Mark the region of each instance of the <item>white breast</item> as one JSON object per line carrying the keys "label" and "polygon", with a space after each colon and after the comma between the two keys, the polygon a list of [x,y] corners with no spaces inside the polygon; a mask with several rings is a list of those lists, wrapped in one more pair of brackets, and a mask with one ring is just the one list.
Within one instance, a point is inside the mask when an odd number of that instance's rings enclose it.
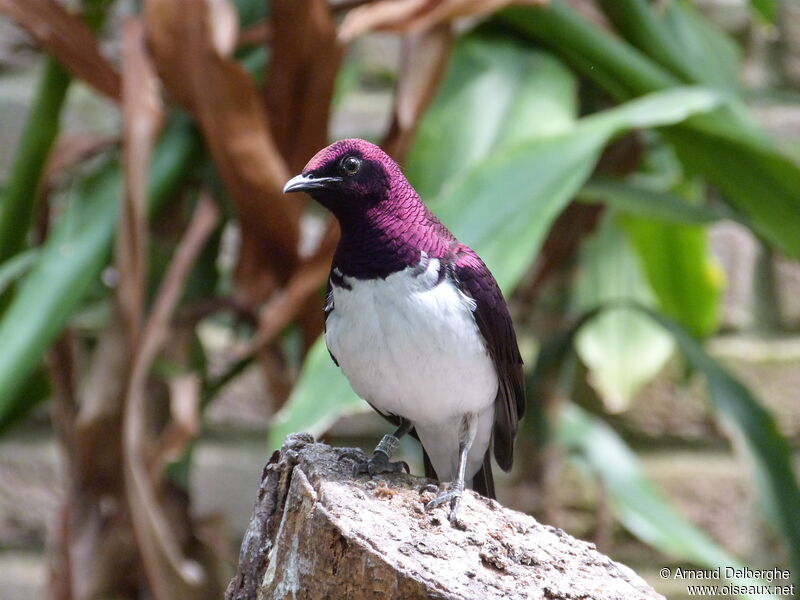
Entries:
{"label": "white breast", "polygon": [[465,295],[447,278],[438,284],[440,263],[423,255],[421,264],[378,280],[361,280],[345,277],[343,287],[332,286],[333,309],[326,322],[326,342],[355,391],[379,410],[406,418],[414,424],[441,478],[447,479],[451,463],[457,459],[457,429],[460,416],[469,413],[483,416],[475,444],[476,471],[490,437],[492,409],[498,386],[497,375],[473,316],[474,301]]}

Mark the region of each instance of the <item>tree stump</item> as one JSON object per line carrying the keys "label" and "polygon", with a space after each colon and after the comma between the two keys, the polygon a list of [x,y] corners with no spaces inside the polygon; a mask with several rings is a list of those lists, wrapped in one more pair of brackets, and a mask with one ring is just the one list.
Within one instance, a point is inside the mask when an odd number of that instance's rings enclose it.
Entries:
{"label": "tree stump", "polygon": [[526,599],[664,599],[630,569],[599,553],[591,543],[577,540],[557,528],[540,524],[531,517],[503,507],[498,503],[467,490],[462,500],[458,523],[453,527],[448,520],[449,505],[425,513],[423,505],[434,493],[420,491],[430,480],[403,474],[369,477],[352,475],[352,461],[343,456],[354,449],[336,449],[317,443],[307,434],[291,434],[280,451],[274,453],[265,467],[253,515],[241,546],[238,569],[227,590],[226,600],[319,599]]}

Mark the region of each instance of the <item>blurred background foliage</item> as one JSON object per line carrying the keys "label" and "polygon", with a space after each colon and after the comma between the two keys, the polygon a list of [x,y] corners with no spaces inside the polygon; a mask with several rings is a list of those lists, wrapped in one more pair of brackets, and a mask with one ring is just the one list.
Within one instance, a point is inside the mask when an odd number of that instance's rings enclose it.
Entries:
{"label": "blurred background foliage", "polygon": [[[800,312],[785,291],[787,281],[800,279],[800,47],[800,5],[792,1],[584,0],[517,1],[417,0],[82,0],[1,0],[4,79],[35,72],[37,79],[0,183],[0,424],[8,465],[36,464],[29,444],[14,442],[48,414],[63,458],[48,515],[47,592],[52,598],[219,598],[239,542],[223,519],[205,512],[197,465],[208,463],[202,440],[226,427],[258,430],[258,467],[289,432],[302,430],[370,448],[382,430],[330,360],[322,342],[322,292],[338,233],[333,221],[308,201],[282,195],[282,184],[333,138],[356,135],[376,141],[401,163],[412,184],[451,230],[483,256],[509,299],[526,363],[529,409],[521,431],[516,471],[501,481],[501,501],[598,543],[602,550],[629,562],[670,597],[686,592],[657,579],[663,565],[785,567],[800,578],[800,491],[795,470],[800,416]],[[669,493],[656,483],[641,458],[678,437],[714,460],[727,456],[742,477],[717,492],[724,500],[692,515],[692,473],[674,473],[686,483]],[[790,401],[777,407],[739,379],[725,351],[741,348],[789,366],[776,396]],[[249,507],[259,472],[234,489],[227,475],[237,467],[218,458],[208,477]],[[90,107],[78,122],[67,117],[78,96]],[[4,503],[10,523],[28,507],[18,500]],[[737,512],[720,519],[731,531],[721,535],[713,513]],[[785,127],[774,122],[782,109],[792,116]],[[406,457],[420,461],[409,443]]]}

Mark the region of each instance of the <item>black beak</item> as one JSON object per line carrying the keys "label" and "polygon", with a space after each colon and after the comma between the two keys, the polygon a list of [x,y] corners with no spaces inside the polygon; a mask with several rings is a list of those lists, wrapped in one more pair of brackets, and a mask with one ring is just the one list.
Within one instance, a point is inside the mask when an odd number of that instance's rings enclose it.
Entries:
{"label": "black beak", "polygon": [[300,174],[288,180],[283,189],[283,193],[302,192],[309,192],[322,189],[330,188],[334,184],[339,183],[343,180],[338,177],[315,177],[312,175],[306,175]]}

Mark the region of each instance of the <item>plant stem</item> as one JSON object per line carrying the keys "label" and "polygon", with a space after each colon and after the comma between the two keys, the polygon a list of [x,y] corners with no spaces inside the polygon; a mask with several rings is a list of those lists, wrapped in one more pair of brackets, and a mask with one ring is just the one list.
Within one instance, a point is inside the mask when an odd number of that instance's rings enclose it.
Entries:
{"label": "plant stem", "polygon": [[41,177],[46,161],[59,130],[60,114],[71,79],[66,70],[51,57],[46,57],[36,97],[26,120],[21,139],[0,204],[0,262],[3,262],[24,248],[27,235],[35,215]]}

